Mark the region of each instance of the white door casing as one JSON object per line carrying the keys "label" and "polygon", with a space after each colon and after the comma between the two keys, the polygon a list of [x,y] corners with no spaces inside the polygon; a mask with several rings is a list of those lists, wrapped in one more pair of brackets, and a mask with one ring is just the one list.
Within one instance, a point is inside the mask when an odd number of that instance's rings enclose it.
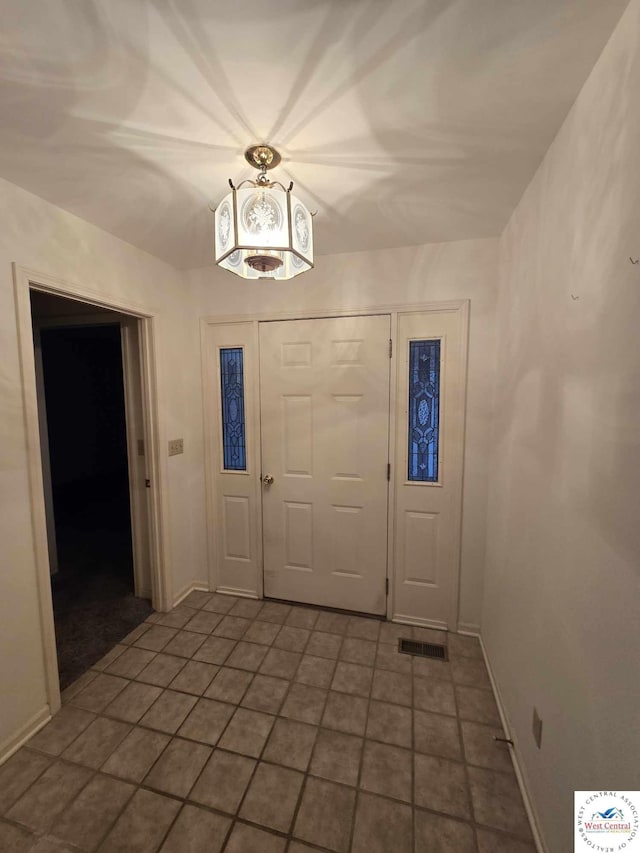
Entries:
{"label": "white door casing", "polygon": [[272,484],[262,486],[264,573],[264,591],[266,596],[369,613],[386,614],[388,481],[389,377],[390,316],[383,315],[260,323],[260,373],[262,476],[274,476]]}
{"label": "white door casing", "polygon": [[[466,327],[460,311],[401,314],[398,319],[396,436],[394,565],[395,571],[393,613],[398,621],[415,621],[438,628],[457,630],[457,619],[464,419]],[[440,340],[439,446],[437,482],[409,481],[409,362],[410,342],[420,340]]]}
{"label": "white door casing", "polygon": [[[262,487],[260,473],[279,477],[267,458],[261,459],[259,330],[291,320],[361,319],[388,314],[393,342],[389,400],[389,456],[380,450],[377,465],[384,469],[387,458],[391,464],[387,534],[387,559],[389,586],[386,615],[395,621],[457,630],[462,496],[463,457],[469,301],[397,306],[375,306],[357,311],[337,311],[202,318],[202,329],[209,519],[211,589],[256,597],[284,595],[269,584],[264,590],[262,521],[268,519],[267,499],[277,495],[278,478],[271,487]],[[408,366],[409,344],[411,340],[441,340],[440,459],[438,483],[409,482],[408,477]],[[242,346],[244,350],[247,474],[222,472],[220,458],[221,436],[219,346]],[[247,513],[238,513],[234,530],[246,538],[246,558],[228,560],[222,550],[231,516],[223,511],[230,483],[235,482],[236,510],[242,504]],[[310,392],[301,387],[286,393],[302,398]],[[335,503],[347,507],[357,505],[342,497]],[[299,495],[285,500],[305,504],[305,498]],[[271,533],[265,526],[264,544],[267,549]],[[293,530],[301,543],[304,528]],[[368,447],[369,433],[363,435],[362,446]],[[337,396],[348,396],[354,392],[347,390]],[[297,344],[300,340],[288,339],[283,342]],[[352,609],[363,610],[362,601]],[[370,612],[385,612],[378,607]],[[297,417],[304,405],[299,403]],[[289,358],[296,356],[292,347]],[[314,603],[323,604],[321,596]]]}

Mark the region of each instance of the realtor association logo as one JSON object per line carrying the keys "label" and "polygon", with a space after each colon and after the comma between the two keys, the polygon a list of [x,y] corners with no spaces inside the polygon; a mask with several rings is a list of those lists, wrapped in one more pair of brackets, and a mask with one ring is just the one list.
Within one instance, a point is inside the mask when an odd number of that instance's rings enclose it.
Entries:
{"label": "realtor association logo", "polygon": [[575,818],[575,851],[591,851],[591,853],[610,853],[640,851],[639,813],[636,803],[640,803],[640,792],[578,791],[574,794]]}

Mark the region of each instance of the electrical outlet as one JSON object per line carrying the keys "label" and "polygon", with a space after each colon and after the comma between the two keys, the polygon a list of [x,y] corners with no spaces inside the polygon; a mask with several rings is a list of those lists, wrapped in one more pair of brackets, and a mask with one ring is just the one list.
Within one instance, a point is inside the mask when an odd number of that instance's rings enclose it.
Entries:
{"label": "electrical outlet", "polygon": [[184,453],[183,439],[176,439],[168,441],[168,455],[171,456],[182,454]]}
{"label": "electrical outlet", "polygon": [[532,730],[534,739],[539,750],[541,748],[542,730],[543,723],[535,707],[534,706],[533,713]]}

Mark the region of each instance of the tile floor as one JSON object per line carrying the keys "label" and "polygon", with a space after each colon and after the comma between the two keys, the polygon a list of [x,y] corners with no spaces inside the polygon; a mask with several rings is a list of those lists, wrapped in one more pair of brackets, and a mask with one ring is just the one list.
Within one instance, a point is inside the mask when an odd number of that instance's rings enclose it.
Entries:
{"label": "tile floor", "polygon": [[[476,639],[306,608],[195,592],[169,614],[154,614],[63,694],[63,709],[0,769],[0,849],[6,853],[59,853],[79,850],[106,853],[306,853],[313,850],[364,853],[536,853],[507,748],[492,739],[500,730],[499,717]],[[399,636],[448,642],[450,662],[413,658],[397,653]]]}

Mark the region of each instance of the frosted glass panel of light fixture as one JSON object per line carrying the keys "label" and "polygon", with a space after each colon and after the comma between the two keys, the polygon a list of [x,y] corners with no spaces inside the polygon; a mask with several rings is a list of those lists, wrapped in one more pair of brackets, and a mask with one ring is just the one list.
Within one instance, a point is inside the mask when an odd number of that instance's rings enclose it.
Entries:
{"label": "frosted glass panel of light fixture", "polygon": [[310,214],[305,207],[294,195],[290,193],[290,199],[292,226],[292,248],[310,262],[313,263],[313,241],[312,218]]}
{"label": "frosted glass panel of light fixture", "polygon": [[215,210],[214,226],[216,239],[215,244],[216,252],[215,257],[216,263],[233,246],[234,242],[233,199],[233,192],[229,192]]}
{"label": "frosted glass panel of light fixture", "polygon": [[289,243],[287,201],[286,193],[278,188],[251,188],[238,189],[236,195],[238,231],[238,245],[243,246],[276,247],[287,247]]}

